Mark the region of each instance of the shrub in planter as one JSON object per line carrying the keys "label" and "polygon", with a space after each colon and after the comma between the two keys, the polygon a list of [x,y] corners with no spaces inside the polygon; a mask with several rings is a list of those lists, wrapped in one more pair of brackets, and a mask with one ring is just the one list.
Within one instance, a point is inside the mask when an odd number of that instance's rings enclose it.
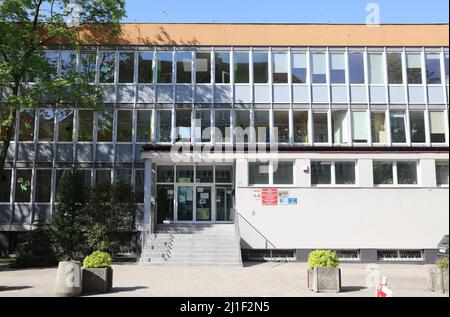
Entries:
{"label": "shrub in planter", "polygon": [[316,292],[329,291],[340,292],[341,288],[341,272],[339,268],[339,261],[335,253],[328,250],[315,250],[310,253],[308,257],[308,288]]}
{"label": "shrub in planter", "polygon": [[99,251],[95,251],[90,255],[85,258],[83,262],[82,277],[82,289],[83,293],[106,293],[111,291],[112,287],[113,271],[111,267],[112,260],[110,255],[108,253]]}
{"label": "shrub in planter", "polygon": [[428,282],[430,290],[439,292],[443,293],[448,292],[449,276],[449,261],[448,257],[444,257],[436,262],[436,267],[429,269],[428,274]]}

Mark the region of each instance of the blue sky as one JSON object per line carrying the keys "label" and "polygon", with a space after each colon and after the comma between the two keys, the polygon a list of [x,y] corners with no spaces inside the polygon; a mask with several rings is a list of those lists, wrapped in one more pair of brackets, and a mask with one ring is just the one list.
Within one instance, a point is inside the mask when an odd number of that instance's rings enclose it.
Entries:
{"label": "blue sky", "polygon": [[449,0],[443,0],[127,0],[128,17],[123,21],[134,22],[309,22],[332,23],[364,23],[367,14],[365,8],[368,3],[377,3],[380,8],[381,23],[415,23],[448,22],[449,18]]}

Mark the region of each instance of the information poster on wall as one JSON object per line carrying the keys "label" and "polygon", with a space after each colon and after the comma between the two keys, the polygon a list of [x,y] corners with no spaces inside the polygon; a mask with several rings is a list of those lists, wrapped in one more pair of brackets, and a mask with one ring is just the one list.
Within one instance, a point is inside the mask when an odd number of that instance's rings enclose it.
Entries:
{"label": "information poster on wall", "polygon": [[261,195],[262,205],[278,205],[278,189],[262,189],[261,191]]}

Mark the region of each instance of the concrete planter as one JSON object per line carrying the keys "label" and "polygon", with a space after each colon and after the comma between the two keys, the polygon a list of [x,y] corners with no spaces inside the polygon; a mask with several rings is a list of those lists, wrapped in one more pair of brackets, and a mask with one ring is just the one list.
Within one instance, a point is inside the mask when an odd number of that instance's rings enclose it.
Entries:
{"label": "concrete planter", "polygon": [[111,292],[113,283],[113,272],[112,268],[82,268],[82,283],[83,287],[82,289],[83,293],[90,294],[95,294],[106,293]]}
{"label": "concrete planter", "polygon": [[340,268],[315,268],[313,269],[308,269],[308,288],[313,291],[318,293],[319,292],[341,292],[341,272]]}
{"label": "concrete planter", "polygon": [[436,292],[440,292],[443,293],[448,292],[449,288],[448,289],[449,283],[449,271],[446,269],[433,268],[428,270],[428,281],[429,289]]}
{"label": "concrete planter", "polygon": [[56,296],[61,297],[75,297],[80,295],[82,287],[81,268],[81,263],[77,261],[60,261],[58,267],[56,280],[55,287],[55,292]]}

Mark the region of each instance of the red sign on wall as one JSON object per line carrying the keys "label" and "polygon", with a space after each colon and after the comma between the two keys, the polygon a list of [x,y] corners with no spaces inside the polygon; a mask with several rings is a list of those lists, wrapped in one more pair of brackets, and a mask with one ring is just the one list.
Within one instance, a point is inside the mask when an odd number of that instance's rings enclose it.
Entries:
{"label": "red sign on wall", "polygon": [[278,205],[278,189],[262,189],[261,193],[262,199],[262,204],[265,205]]}

